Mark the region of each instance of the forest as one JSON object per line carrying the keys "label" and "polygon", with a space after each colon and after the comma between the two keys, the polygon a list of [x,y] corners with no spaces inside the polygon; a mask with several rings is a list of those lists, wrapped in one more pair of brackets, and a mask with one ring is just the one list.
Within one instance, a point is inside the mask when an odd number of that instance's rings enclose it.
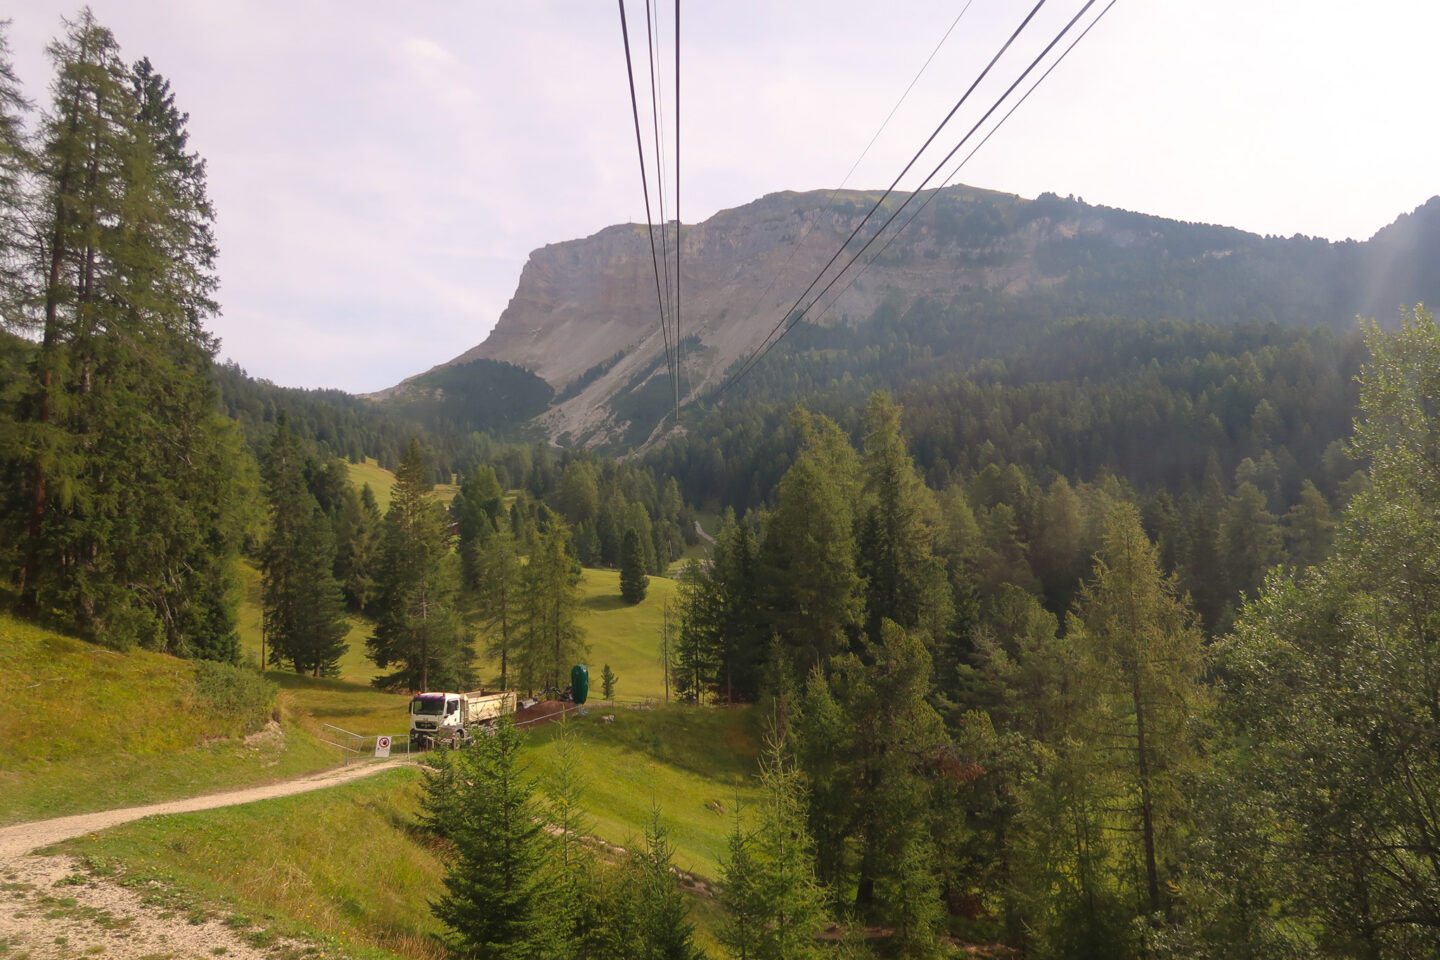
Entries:
{"label": "forest", "polygon": [[[0,601],[16,614],[109,646],[238,664],[237,579],[242,558],[261,571],[266,665],[326,677],[346,650],[345,612],[364,615],[377,686],[406,691],[493,683],[530,692],[556,687],[585,648],[575,589],[583,566],[618,568],[628,604],[697,544],[697,520],[715,520],[715,544],[679,569],[678,632],[663,654],[677,696],[695,709],[745,704],[765,718],[759,825],[736,830],[721,882],[725,944],[735,957],[947,956],[957,941],[998,945],[1026,957],[1420,957],[1440,954],[1440,382],[1440,328],[1422,306],[1406,312],[1397,331],[1086,312],[1019,301],[894,304],[836,327],[801,326],[735,396],[702,398],[672,439],[624,457],[550,444],[524,424],[554,393],[526,372],[489,361],[423,376],[398,400],[279,388],[220,362],[205,322],[218,310],[214,212],[171,85],[148,61],[126,62],[113,36],[86,10],[51,48],[54,99],[34,120],[7,62],[0,63]],[[517,733],[508,729],[434,770],[426,818],[458,853],[437,909],[460,951],[482,956],[695,956],[659,824],[606,886],[555,885],[554,860],[578,854],[563,788],[543,803],[514,768]],[[396,472],[387,503],[348,473],[369,457]],[[517,857],[514,888],[476,881],[499,848]],[[827,921],[852,932],[835,944],[815,939]]]}

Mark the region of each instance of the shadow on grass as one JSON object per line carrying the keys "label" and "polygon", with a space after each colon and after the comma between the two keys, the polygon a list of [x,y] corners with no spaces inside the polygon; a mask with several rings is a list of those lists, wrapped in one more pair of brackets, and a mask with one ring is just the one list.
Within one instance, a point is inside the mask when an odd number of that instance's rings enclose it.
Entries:
{"label": "shadow on grass", "polygon": [[317,678],[288,671],[278,670],[266,670],[264,676],[284,689],[316,689],[340,692],[385,692],[368,684],[362,684],[336,678]]}
{"label": "shadow on grass", "polygon": [[627,609],[633,606],[617,594],[591,596],[583,601],[585,608],[593,611],[604,612]]}

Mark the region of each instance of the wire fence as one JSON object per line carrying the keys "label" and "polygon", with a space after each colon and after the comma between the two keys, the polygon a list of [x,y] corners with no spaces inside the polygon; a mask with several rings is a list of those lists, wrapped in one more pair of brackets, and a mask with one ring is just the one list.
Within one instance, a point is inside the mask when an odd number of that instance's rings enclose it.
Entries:
{"label": "wire fence", "polygon": [[321,724],[321,741],[335,747],[342,752],[344,766],[355,760],[379,757],[383,753],[388,753],[389,759],[409,759],[411,753],[409,734],[391,735],[360,735],[326,723]]}

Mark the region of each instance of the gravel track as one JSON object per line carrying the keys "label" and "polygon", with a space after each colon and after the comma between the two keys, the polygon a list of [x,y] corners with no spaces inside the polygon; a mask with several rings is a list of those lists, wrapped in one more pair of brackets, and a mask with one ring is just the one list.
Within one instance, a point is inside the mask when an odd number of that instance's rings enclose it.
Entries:
{"label": "gravel track", "polygon": [[89,874],[77,859],[67,856],[43,856],[30,851],[152,815],[192,812],[236,805],[312,791],[350,782],[397,766],[401,760],[367,762],[266,785],[167,802],[0,827],[0,953],[37,960],[96,957],[136,960],[140,958],[255,960],[273,960],[278,955],[299,955],[306,946],[282,941],[260,948],[251,943],[254,932],[230,927],[217,917],[182,916],[160,904],[146,904],[147,890],[126,888]]}

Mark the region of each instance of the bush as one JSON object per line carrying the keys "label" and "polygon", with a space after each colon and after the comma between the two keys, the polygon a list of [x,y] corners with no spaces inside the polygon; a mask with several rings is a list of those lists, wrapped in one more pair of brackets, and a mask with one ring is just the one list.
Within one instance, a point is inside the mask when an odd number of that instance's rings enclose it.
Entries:
{"label": "bush", "polygon": [[218,715],[229,719],[236,725],[235,734],[242,735],[260,729],[271,719],[279,719],[276,704],[278,687],[255,670],[207,660],[193,661],[196,696],[198,700]]}

